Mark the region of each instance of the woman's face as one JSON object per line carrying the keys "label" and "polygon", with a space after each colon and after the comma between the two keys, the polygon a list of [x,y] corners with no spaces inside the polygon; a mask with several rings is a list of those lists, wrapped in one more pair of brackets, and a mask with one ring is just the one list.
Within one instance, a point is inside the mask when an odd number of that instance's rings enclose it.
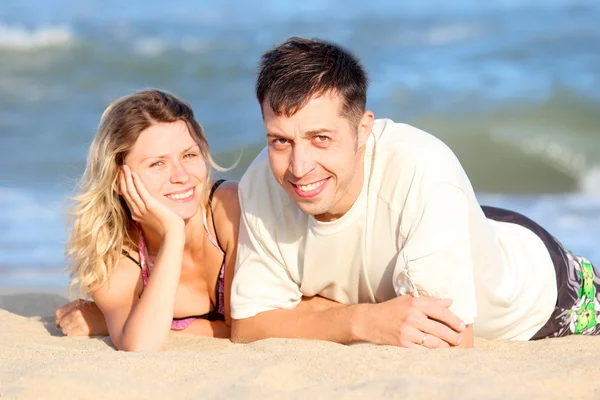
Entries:
{"label": "woman's face", "polygon": [[207,178],[207,167],[198,145],[193,139],[184,120],[171,123],[157,123],[142,131],[137,140],[125,159],[125,164],[138,174],[149,193],[163,204],[175,211],[186,221],[197,213],[201,204]]}

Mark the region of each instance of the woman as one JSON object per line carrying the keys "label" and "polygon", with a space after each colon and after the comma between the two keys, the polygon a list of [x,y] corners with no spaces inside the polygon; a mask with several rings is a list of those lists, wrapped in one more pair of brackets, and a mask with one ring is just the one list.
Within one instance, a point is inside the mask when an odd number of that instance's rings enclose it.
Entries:
{"label": "woman", "polygon": [[80,286],[81,294],[92,297],[95,303],[75,301],[57,311],[57,325],[66,334],[109,334],[115,346],[122,350],[156,350],[162,348],[171,329],[197,334],[218,337],[229,337],[229,306],[228,301],[235,260],[239,214],[236,182],[210,182],[210,170],[218,168],[211,158],[206,138],[189,105],[171,94],[156,90],[147,90],[121,98],[109,106],[102,116],[99,128],[90,150],[86,169],[80,184],[81,189],[71,213],[72,223],[67,249],[73,283]]}

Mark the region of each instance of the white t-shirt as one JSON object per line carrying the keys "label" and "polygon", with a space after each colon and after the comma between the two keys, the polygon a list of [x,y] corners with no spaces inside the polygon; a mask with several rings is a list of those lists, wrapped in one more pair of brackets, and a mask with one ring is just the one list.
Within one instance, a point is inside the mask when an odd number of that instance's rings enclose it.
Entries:
{"label": "white t-shirt", "polygon": [[231,297],[232,319],[244,319],[272,309],[293,309],[303,296],[319,295],[346,304],[383,302],[396,296],[409,293],[453,299],[451,310],[467,324],[474,324],[475,336],[490,339],[529,339],[546,323],[554,309],[557,297],[556,276],[550,256],[543,243],[533,232],[519,225],[488,220],[480,208],[469,180],[455,155],[444,143],[427,133],[410,126],[387,120],[376,120],[365,150],[363,188],[352,208],[338,220],[324,223],[302,212],[273,177],[266,149],[255,159],[241,180],[239,194],[242,211],[236,268]]}

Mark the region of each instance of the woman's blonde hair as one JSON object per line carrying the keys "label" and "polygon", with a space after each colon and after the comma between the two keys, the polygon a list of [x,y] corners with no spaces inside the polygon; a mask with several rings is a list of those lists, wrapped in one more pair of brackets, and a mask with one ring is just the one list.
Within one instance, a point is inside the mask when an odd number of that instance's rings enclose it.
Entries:
{"label": "woman's blonde hair", "polygon": [[[158,90],[145,90],[120,98],[107,107],[101,118],[98,130],[90,148],[85,171],[79,182],[79,194],[72,198],[74,204],[69,213],[69,222],[70,228],[65,254],[69,262],[70,275],[72,279],[71,288],[79,285],[79,293],[86,296],[91,294],[106,282],[121,255],[121,251],[124,245],[134,249],[138,248],[129,235],[134,224],[124,199],[117,193],[119,169],[123,164],[126,156],[137,140],[141,132],[156,123],[185,122],[192,137],[199,147],[207,166],[207,178],[206,189],[210,187],[209,178],[211,169],[223,170],[212,160],[208,143],[202,127],[197,121],[189,104],[169,93]],[[205,190],[207,200],[208,190]]]}

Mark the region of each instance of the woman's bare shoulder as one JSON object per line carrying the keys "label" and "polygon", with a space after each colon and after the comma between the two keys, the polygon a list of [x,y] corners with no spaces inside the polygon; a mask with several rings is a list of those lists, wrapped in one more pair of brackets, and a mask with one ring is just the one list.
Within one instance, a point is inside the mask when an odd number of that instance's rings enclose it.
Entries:
{"label": "woman's bare shoulder", "polygon": [[216,189],[213,195],[212,204],[216,217],[219,212],[226,212],[234,210],[239,210],[238,187],[238,183],[235,181],[225,181]]}
{"label": "woman's bare shoulder", "polygon": [[134,296],[138,298],[143,289],[143,284],[141,272],[141,268],[139,264],[139,256],[137,252],[130,248],[124,246],[123,250],[127,253],[127,255],[122,252],[113,270],[105,283],[98,288],[92,296],[96,302],[100,301],[101,303],[107,300],[112,303],[109,298],[115,300],[124,296],[129,297]]}
{"label": "woman's bare shoulder", "polygon": [[240,210],[238,195],[238,183],[234,181],[226,181],[217,188],[213,196],[212,203],[212,208],[214,215],[216,229],[220,238],[227,238],[227,244],[237,240],[237,234],[239,226]]}

